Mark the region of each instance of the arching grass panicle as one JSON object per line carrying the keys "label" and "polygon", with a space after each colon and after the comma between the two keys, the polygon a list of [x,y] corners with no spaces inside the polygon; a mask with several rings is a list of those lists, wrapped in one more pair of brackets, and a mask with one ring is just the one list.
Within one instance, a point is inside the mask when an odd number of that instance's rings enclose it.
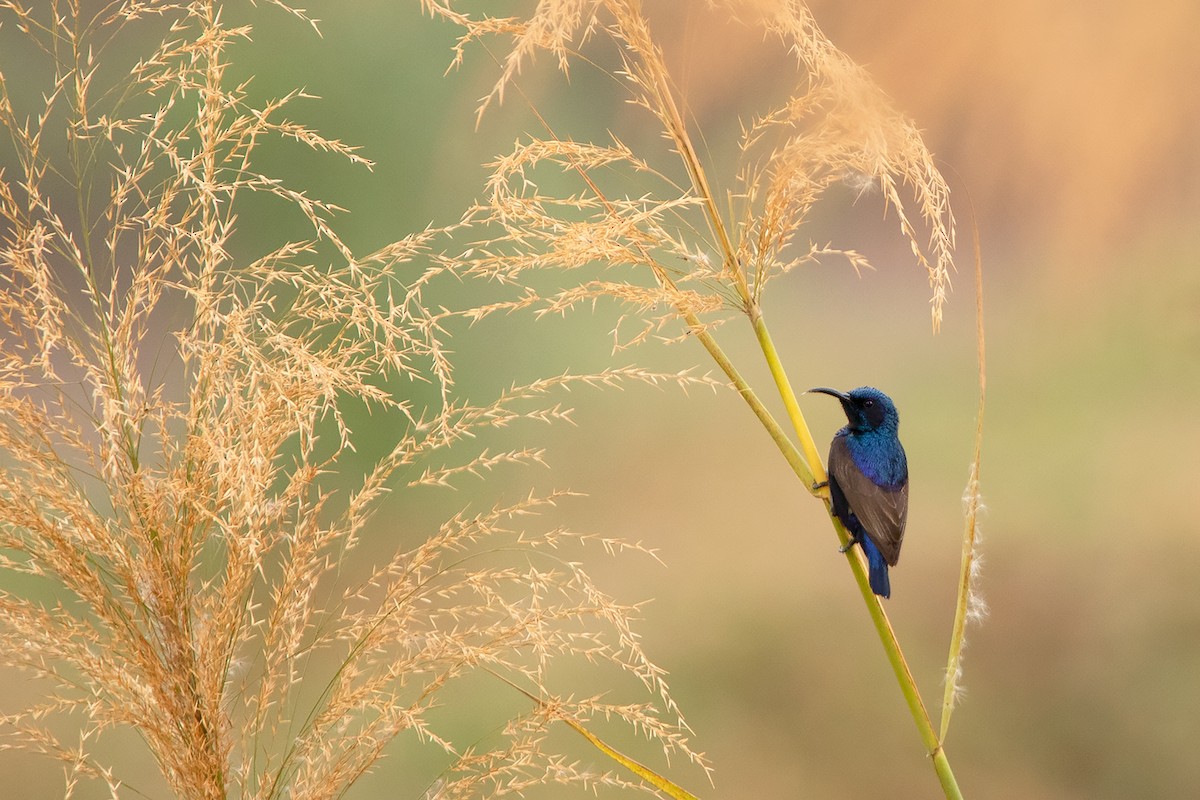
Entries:
{"label": "arching grass panicle", "polygon": [[[857,269],[867,264],[857,251],[832,249],[804,238],[813,208],[831,186],[844,182],[877,192],[928,277],[934,329],[939,327],[953,266],[954,224],[947,185],[914,123],[896,111],[878,85],[820,31],[805,4],[791,0],[763,3],[729,0],[713,3],[747,26],[760,28],[795,58],[797,91],[780,107],[755,114],[743,125],[736,185],[729,187],[730,208],[693,144],[691,126],[679,106],[673,82],[640,3],[629,0],[587,0],[539,3],[526,18],[477,16],[456,10],[452,2],[424,1],[427,11],[463,27],[454,62],[460,64],[470,43],[501,38],[500,75],[478,111],[502,99],[539,52],[549,52],[562,72],[601,65],[625,84],[630,102],[644,109],[673,147],[677,162],[650,162],[613,138],[612,144],[580,141],[571,130],[557,130],[534,112],[549,136],[525,142],[493,164],[490,200],[481,210],[480,220],[502,226],[505,240],[520,243],[515,252],[494,255],[489,267],[499,275],[534,267],[577,267],[587,263],[636,266],[671,277],[656,281],[660,289],[690,278],[705,284],[704,293],[738,307],[757,300],[770,277],[826,255],[842,255]],[[577,173],[579,190],[560,196],[544,194],[526,170],[549,160]],[[609,172],[632,176],[627,185],[645,187],[633,198],[605,188]],[[627,293],[628,279],[589,287],[592,295]],[[710,254],[721,267],[714,276],[698,268],[708,257],[694,258],[694,253]],[[698,314],[707,309],[691,295],[679,298]]]}
{"label": "arching grass panicle", "polygon": [[[302,92],[259,103],[229,79],[231,44],[249,40],[250,28],[226,25],[220,3],[154,4],[128,1],[98,5],[0,3],[0,24],[17,28],[36,59],[0,51],[0,604],[0,664],[32,676],[42,693],[0,718],[5,747],[22,747],[64,762],[66,796],[95,781],[115,796],[141,796],[124,782],[133,765],[154,767],[178,798],[320,798],[341,796],[384,754],[431,746],[443,777],[428,776],[437,797],[498,795],[525,784],[646,786],[563,758],[552,735],[557,719],[617,718],[667,752],[702,765],[663,677],[633,631],[638,607],[612,598],[591,580],[582,556],[650,552],[618,537],[576,532],[561,518],[565,489],[480,498],[430,525],[430,493],[490,471],[537,465],[547,456],[537,441],[491,449],[478,438],[497,428],[570,419],[557,395],[574,384],[713,385],[709,378],[628,368],[587,375],[555,375],[469,399],[458,388],[451,337],[500,306],[455,304],[444,289],[485,276],[474,264],[444,255],[452,229],[422,231],[360,258],[336,232],[337,208],[258,168],[261,145],[282,140],[369,167],[355,149],[283,117]],[[466,675],[482,676],[519,709],[489,721],[475,707],[462,710],[495,733],[463,742],[430,712]],[[550,681],[566,664],[607,666],[605,683],[556,700]],[[251,198],[271,200],[301,238],[280,237]],[[557,704],[554,718],[503,681]],[[140,744],[106,747],[118,729]]]}

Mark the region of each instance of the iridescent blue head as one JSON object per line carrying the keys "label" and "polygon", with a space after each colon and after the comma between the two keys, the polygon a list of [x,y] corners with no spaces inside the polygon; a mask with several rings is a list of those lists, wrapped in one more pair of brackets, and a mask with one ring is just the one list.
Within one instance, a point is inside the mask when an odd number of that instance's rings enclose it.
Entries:
{"label": "iridescent blue head", "polygon": [[836,397],[840,402],[848,420],[848,428],[854,433],[865,433],[875,431],[885,431],[894,434],[898,431],[898,414],[893,401],[885,394],[876,388],[864,386],[845,392],[823,387],[810,389],[809,392],[822,393]]}

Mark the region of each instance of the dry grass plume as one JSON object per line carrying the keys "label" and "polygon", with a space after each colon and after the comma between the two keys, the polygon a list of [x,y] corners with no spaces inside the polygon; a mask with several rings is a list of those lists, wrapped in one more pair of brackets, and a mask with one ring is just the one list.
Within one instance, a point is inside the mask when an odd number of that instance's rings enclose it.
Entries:
{"label": "dry grass plume", "polygon": [[[0,21],[27,49],[0,57],[0,461],[0,662],[37,677],[47,693],[0,719],[6,747],[30,748],[64,762],[67,794],[98,781],[115,797],[137,793],[123,783],[123,764],[94,756],[92,745],[115,729],[135,731],[177,797],[318,798],[342,796],[399,735],[445,752],[446,770],[428,797],[510,796],[529,784],[632,785],[628,778],[563,759],[545,740],[554,718],[618,717],[667,751],[699,762],[660,670],[646,655],[632,626],[636,611],[595,586],[577,557],[588,546],[614,552],[642,547],[538,521],[568,493],[531,494],[456,514],[411,547],[396,547],[366,575],[344,570],[381,507],[403,516],[406,492],[453,484],[465,475],[543,460],[540,447],[485,451],[472,438],[490,428],[569,417],[552,395],[570,385],[638,382],[710,385],[709,379],[619,367],[598,375],[546,377],[478,404],[457,391],[448,330],[513,304],[448,309],[435,299],[439,281],[508,276],[522,267],[439,256],[445,231],[424,231],[360,258],[337,235],[332,207],[255,168],[261,143],[282,138],[369,167],[355,149],[287,119],[300,91],[261,105],[226,78],[229,48],[251,32],[224,24],[220,3],[28,3],[0,1]],[[445,688],[462,675],[487,669],[545,699],[478,747],[450,740],[427,715]],[[690,199],[669,205],[621,204],[597,229],[559,238],[562,259],[593,258]],[[309,237],[246,255],[244,198],[268,196],[308,224]],[[547,676],[564,660],[607,662],[632,681],[633,693],[583,687],[574,698],[554,696]],[[555,154],[553,145],[535,143],[499,170],[493,197],[518,221],[537,219],[540,198],[509,189],[509,177]],[[393,423],[391,449],[351,483],[356,408]],[[147,40],[157,44],[126,65],[116,55]],[[585,157],[628,159],[618,146]],[[590,236],[602,244],[597,254],[583,248]]]}
{"label": "dry grass plume", "polygon": [[[500,64],[500,75],[479,106],[480,116],[518,87],[518,78],[540,52],[548,54],[563,73],[599,65],[625,84],[629,101],[646,110],[645,118],[660,130],[677,158],[653,161],[631,150],[614,131],[605,142],[576,141],[572,132],[536,116],[546,135],[529,137],[495,162],[486,199],[476,211],[476,221],[494,232],[471,258],[475,272],[515,283],[526,270],[573,271],[586,264],[602,264],[614,277],[571,286],[543,298],[526,291],[524,303],[559,312],[603,296],[616,297],[644,324],[618,343],[640,342],[671,321],[730,308],[756,315],[765,285],[775,276],[822,257],[843,256],[857,269],[868,264],[860,252],[832,249],[804,236],[812,210],[832,185],[843,184],[879,193],[931,285],[932,325],[939,326],[953,268],[954,228],[948,188],[914,124],[897,111],[867,73],[825,38],[803,2],[731,0],[709,3],[741,23],[756,26],[795,57],[797,91],[782,105],[758,114],[743,124],[736,184],[723,188],[712,185],[664,58],[638,0],[561,0],[541,3],[525,18],[462,13],[456,3],[422,0],[427,12],[463,27],[453,61],[460,64],[472,45],[483,41]],[[539,188],[554,168],[578,175],[577,191],[553,194]],[[618,196],[602,188],[613,173],[627,177],[637,194]]]}
{"label": "dry grass plume", "polygon": [[[868,262],[855,250],[834,250],[813,237],[813,211],[833,186],[847,185],[861,193],[871,192],[895,221],[929,284],[932,328],[940,327],[953,267],[955,228],[947,184],[915,125],[896,110],[873,80],[822,33],[802,0],[713,0],[670,9],[673,14],[717,13],[764,32],[765,47],[780,46],[794,63],[794,88],[784,102],[743,119],[734,171],[709,162],[697,142],[711,143],[689,117],[641,0],[542,0],[523,16],[501,17],[466,12],[453,0],[422,0],[426,11],[461,28],[452,63],[458,64],[478,45],[498,64],[498,77],[479,105],[479,115],[521,91],[520,78],[542,56],[566,76],[579,69],[596,69],[622,86],[626,100],[640,111],[634,131],[609,129],[602,139],[574,130],[571,119],[551,119],[530,103],[536,130],[492,163],[487,194],[470,215],[476,246],[462,258],[469,273],[522,288],[508,308],[529,307],[540,313],[561,313],[605,299],[615,301],[625,312],[613,329],[618,349],[654,338],[671,341],[694,336],[756,415],[805,488],[830,508],[823,464],[763,311],[763,297],[772,280],[802,264],[837,255],[859,270]],[[961,797],[948,759],[882,605],[870,591],[862,558],[850,550],[848,564],[946,797]],[[787,433],[716,338],[715,324],[742,317],[750,325],[792,427]],[[646,130],[659,133],[669,147],[659,153],[644,144]],[[843,526],[831,519],[845,553],[850,540]],[[823,341],[826,332],[808,331],[809,349]],[[717,178],[731,172],[735,177],[723,187]],[[802,307],[788,310],[802,320]]]}

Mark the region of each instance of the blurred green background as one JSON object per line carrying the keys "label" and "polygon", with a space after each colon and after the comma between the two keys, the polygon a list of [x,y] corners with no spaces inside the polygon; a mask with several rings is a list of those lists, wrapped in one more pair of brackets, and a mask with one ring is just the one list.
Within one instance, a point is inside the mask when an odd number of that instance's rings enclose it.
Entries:
{"label": "blurred green background", "polygon": [[[1139,5],[951,2],[821,2],[810,4],[827,35],[868,69],[923,130],[952,183],[960,227],[959,271],[941,334],[930,334],[926,281],[875,197],[832,196],[807,235],[866,252],[878,270],[860,275],[835,262],[796,271],[770,285],[765,313],[797,387],[877,385],[898,401],[913,479],[908,535],[887,608],[932,713],[939,705],[960,551],[961,507],[975,414],[974,317],[970,219],[978,219],[985,274],[989,401],[983,464],[986,623],[970,631],[963,700],[945,745],[967,798],[1113,798],[1192,796],[1200,782],[1200,528],[1194,508],[1200,468],[1200,70],[1200,6],[1191,0],[1157,0]],[[648,601],[640,628],[647,651],[663,667],[702,749],[715,764],[715,787],[682,762],[670,774],[705,798],[938,797],[935,778],[827,523],[736,395],[636,388],[571,394],[578,426],[529,431],[530,443],[546,443],[550,468],[527,473],[498,472],[454,495],[432,490],[405,493],[371,532],[385,549],[398,537],[419,537],[456,508],[527,492],[530,482],[587,492],[568,507],[573,527],[643,541],[663,559],[598,557],[591,571],[623,602]],[[234,53],[235,71],[262,97],[302,86],[323,99],[294,107],[291,115],[363,150],[374,172],[284,147],[267,153],[259,166],[347,209],[338,228],[363,254],[416,230],[453,222],[480,192],[486,163],[538,125],[515,93],[475,127],[474,109],[499,72],[489,53],[474,47],[463,69],[445,75],[456,31],[420,15],[418,3],[346,0],[312,6],[323,36],[270,7],[235,11],[255,25],[254,41]],[[650,6],[654,24],[714,170],[727,170],[739,124],[791,89],[786,59],[775,44],[695,3]],[[480,402],[515,381],[609,366],[613,314],[604,309],[563,320],[494,319],[456,338],[459,389]],[[561,135],[603,137],[610,128],[631,144],[658,142],[652,122],[623,99],[614,80],[580,66],[565,83],[544,57],[524,74],[519,85]],[[440,768],[437,756],[413,758],[410,741],[358,785],[354,797],[418,798]],[[61,776],[44,762],[4,755],[0,771],[33,798],[61,793]],[[664,369],[711,368],[698,345],[687,342],[615,356]],[[720,337],[766,398],[772,393],[748,328],[735,319]],[[842,420],[827,397],[800,399],[821,447]],[[483,682],[463,688],[467,711],[508,703]],[[586,695],[606,689],[563,680],[562,690]],[[268,242],[278,231],[269,218],[254,220]]]}

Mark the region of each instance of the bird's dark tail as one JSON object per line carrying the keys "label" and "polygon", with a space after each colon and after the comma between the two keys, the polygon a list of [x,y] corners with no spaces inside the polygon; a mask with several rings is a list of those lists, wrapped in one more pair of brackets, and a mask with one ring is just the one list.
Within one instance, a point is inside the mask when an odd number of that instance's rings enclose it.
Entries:
{"label": "bird's dark tail", "polygon": [[864,551],[867,556],[869,571],[869,583],[873,593],[886,599],[890,597],[890,583],[887,563],[882,554],[866,535],[861,540]]}

